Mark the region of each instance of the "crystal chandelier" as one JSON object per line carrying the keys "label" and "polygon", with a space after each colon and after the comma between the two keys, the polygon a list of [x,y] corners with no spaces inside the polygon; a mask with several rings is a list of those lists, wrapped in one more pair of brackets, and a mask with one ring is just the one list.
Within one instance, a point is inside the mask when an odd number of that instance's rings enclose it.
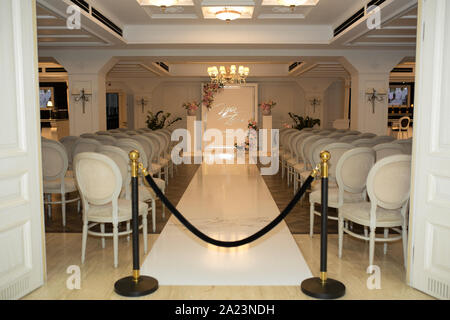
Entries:
{"label": "crystal chandelier", "polygon": [[246,82],[246,79],[249,74],[249,67],[240,66],[237,69],[236,65],[231,65],[229,69],[224,66],[220,66],[218,69],[217,66],[208,67],[208,70],[207,70],[211,80],[211,83],[217,83],[221,85],[230,84],[242,84]]}

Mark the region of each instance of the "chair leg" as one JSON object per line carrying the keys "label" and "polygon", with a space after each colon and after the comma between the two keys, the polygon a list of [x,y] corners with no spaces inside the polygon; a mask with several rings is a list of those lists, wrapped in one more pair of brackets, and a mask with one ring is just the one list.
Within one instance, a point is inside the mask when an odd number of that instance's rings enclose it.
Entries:
{"label": "chair leg", "polygon": [[[101,233],[104,234],[105,234],[105,224],[103,223],[101,223],[100,226]],[[105,239],[104,235],[102,235],[101,241],[102,245],[102,249],[106,248],[105,247]]]}
{"label": "chair leg", "polygon": [[117,268],[118,266],[118,226],[117,224],[113,224],[113,241],[114,259],[114,267]]}
{"label": "chair leg", "polygon": [[[129,231],[130,231],[130,221],[127,221],[126,224],[126,230]],[[127,238],[128,243],[130,240],[130,236],[128,233]]]}
{"label": "chair leg", "polygon": [[[384,228],[384,238],[387,239],[389,235],[389,228]],[[384,249],[383,247],[384,253],[385,256],[387,253],[387,248],[388,244],[386,241],[384,244]]]}
{"label": "chair leg", "polygon": [[338,215],[338,255],[340,259],[342,257],[343,243],[344,224],[344,218]]}
{"label": "chair leg", "polygon": [[[148,245],[148,235],[147,237],[148,231],[147,218],[147,214],[145,214],[142,216],[143,230],[143,235],[144,247],[144,251],[145,255],[147,253]],[[151,201],[154,202],[154,200]]]}
{"label": "chair leg", "polygon": [[64,228],[66,225],[66,209],[65,194],[61,194],[61,198],[62,212],[62,224]]}
{"label": "chair leg", "polygon": [[310,204],[310,236],[312,239],[313,235],[314,221],[314,217],[315,205],[312,201]]}
{"label": "chair leg", "polygon": [[297,173],[295,170],[293,173],[293,179],[294,191],[294,195],[296,194],[298,187],[298,182]]}
{"label": "chair leg", "polygon": [[47,194],[48,210],[48,216],[51,220],[52,216],[52,207],[51,203],[52,199],[52,195],[51,194]]}
{"label": "chair leg", "polygon": [[[165,219],[165,206],[163,202],[161,200],[162,212],[162,218]],[[162,190],[162,193],[165,194],[165,190]]]}
{"label": "chair leg", "polygon": [[88,222],[86,221],[83,222],[82,237],[82,255],[81,260],[82,264],[84,263],[85,259],[86,247],[88,231]]}
{"label": "chair leg", "polygon": [[77,201],[77,212],[80,213],[81,211],[81,199]]}
{"label": "chair leg", "polygon": [[370,230],[369,243],[369,265],[373,265],[374,258],[375,244],[375,229],[377,228],[372,228],[371,226]]}
{"label": "chair leg", "polygon": [[281,160],[282,174],[281,178],[284,179],[284,173],[285,171],[284,162],[285,161]]}
{"label": "chair leg", "polygon": [[405,224],[402,227],[402,240],[403,248],[404,264],[405,269],[407,265],[407,253],[408,239],[407,228]]}
{"label": "chair leg", "polygon": [[156,210],[155,206],[156,200],[152,199],[151,201],[152,211],[152,224],[153,232],[156,232]]}
{"label": "chair leg", "polygon": [[165,168],[164,166],[164,175],[166,186],[168,185],[168,178],[169,180],[168,172],[169,170],[167,165]]}
{"label": "chair leg", "polygon": [[368,230],[367,226],[364,226],[364,236],[367,237],[369,236],[368,231]]}

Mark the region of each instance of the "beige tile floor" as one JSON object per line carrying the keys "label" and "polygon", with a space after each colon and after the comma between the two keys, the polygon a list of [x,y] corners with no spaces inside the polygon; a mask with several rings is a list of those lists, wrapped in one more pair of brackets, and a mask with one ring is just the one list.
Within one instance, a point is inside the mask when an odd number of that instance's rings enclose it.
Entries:
{"label": "beige tile floor", "polygon": [[[119,266],[116,270],[113,266],[113,259],[112,240],[107,240],[105,249],[101,248],[100,240],[95,238],[88,238],[86,262],[81,266],[81,290],[68,290],[65,283],[70,275],[65,272],[70,265],[80,265],[81,243],[81,234],[73,233],[51,233],[46,235],[47,265],[47,280],[44,286],[27,295],[24,299],[125,299],[114,293],[113,287],[116,280],[131,274],[132,264],[131,243],[124,238],[119,239]],[[381,290],[368,290],[366,284],[369,275],[365,273],[368,262],[368,243],[349,237],[345,237],[343,256],[341,260],[337,256],[337,235],[329,235],[328,263],[329,277],[343,281],[347,288],[347,292],[343,299],[433,299],[405,284],[405,271],[402,266],[402,257],[400,241],[389,246],[387,255],[383,255],[383,246],[377,244],[375,262],[381,269]],[[244,299],[255,299],[294,300],[311,299],[302,293],[298,286],[279,286],[275,287],[257,286],[162,286],[153,294],[140,299]],[[312,239],[307,235],[293,235],[315,277],[319,274],[319,262],[320,241],[317,235]],[[149,238],[149,249],[159,235],[153,233]]]}

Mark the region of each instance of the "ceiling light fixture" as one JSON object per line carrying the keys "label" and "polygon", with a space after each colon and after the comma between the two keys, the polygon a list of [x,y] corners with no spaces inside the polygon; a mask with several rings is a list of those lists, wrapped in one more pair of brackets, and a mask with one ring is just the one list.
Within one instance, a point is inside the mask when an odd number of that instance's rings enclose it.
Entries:
{"label": "ceiling light fixture", "polygon": [[308,2],[308,0],[277,0],[277,2],[281,5],[290,7],[291,11],[294,11],[296,6],[304,5],[304,4]]}
{"label": "ceiling light fixture", "polygon": [[216,12],[215,14],[216,18],[217,18],[224,21],[229,22],[233,20],[237,19],[241,16],[241,12],[238,11],[234,9],[223,8],[225,9]]}
{"label": "ceiling light fixture", "polygon": [[160,7],[163,12],[164,12],[166,8],[178,4],[178,0],[138,0],[139,4],[142,5],[151,5]]}
{"label": "ceiling light fixture", "polygon": [[246,79],[249,74],[249,67],[242,66],[242,65],[237,68],[236,65],[231,65],[228,69],[224,66],[217,67],[217,66],[208,67],[207,71],[212,83],[217,83],[222,85],[229,84],[236,84],[234,83],[242,84],[246,82]]}

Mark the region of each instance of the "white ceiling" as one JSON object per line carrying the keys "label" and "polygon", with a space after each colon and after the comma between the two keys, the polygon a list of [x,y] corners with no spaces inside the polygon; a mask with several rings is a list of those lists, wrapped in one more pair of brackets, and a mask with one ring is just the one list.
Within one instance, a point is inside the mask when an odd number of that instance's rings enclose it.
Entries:
{"label": "white ceiling", "polygon": [[339,19],[347,19],[340,16],[340,14],[349,9],[358,8],[362,8],[368,0],[310,0],[314,3],[318,1],[316,6],[298,6],[293,13],[288,7],[278,5],[276,0],[228,0],[224,1],[216,0],[199,0],[187,1],[194,5],[177,5],[172,7],[168,7],[163,13],[159,7],[151,6],[140,6],[137,0],[88,0],[94,7],[102,9],[102,12],[108,12],[109,16],[124,25],[138,25],[175,23],[180,24],[226,24],[226,22],[215,19],[205,19],[202,11],[202,7],[226,5],[231,6],[251,6],[255,8],[251,19],[240,19],[230,22],[234,24],[247,24],[251,23],[264,24],[288,24],[329,25],[333,26],[343,21],[339,21]]}

